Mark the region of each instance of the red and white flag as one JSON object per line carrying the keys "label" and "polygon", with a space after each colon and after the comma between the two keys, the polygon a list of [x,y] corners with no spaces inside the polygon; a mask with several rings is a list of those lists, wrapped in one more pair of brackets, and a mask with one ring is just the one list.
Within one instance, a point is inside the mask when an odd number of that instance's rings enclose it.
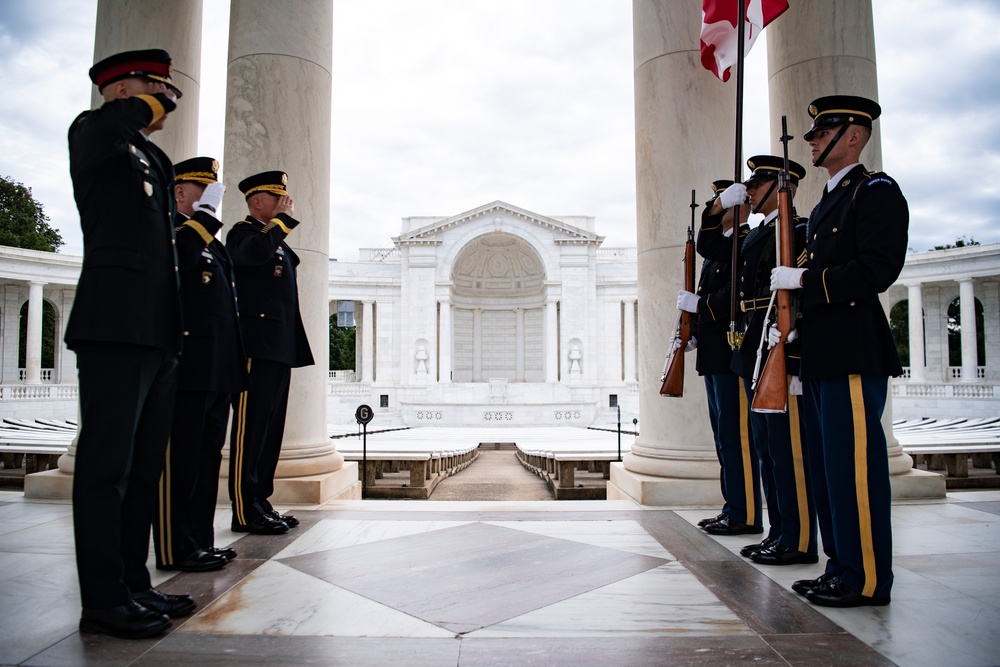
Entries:
{"label": "red and white flag", "polygon": [[[724,82],[730,78],[730,68],[737,62],[738,52],[738,0],[703,0],[703,23],[701,33],[701,61],[704,67],[709,70]],[[763,28],[788,9],[788,0],[746,0],[746,17],[744,53],[748,53]]]}

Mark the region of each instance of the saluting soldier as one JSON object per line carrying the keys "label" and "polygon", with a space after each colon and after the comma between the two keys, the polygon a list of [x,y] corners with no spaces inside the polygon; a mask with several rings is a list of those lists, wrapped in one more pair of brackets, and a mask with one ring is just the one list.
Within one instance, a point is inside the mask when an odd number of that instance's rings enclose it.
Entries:
{"label": "saluting soldier", "polygon": [[[719,515],[701,520],[697,523],[702,528],[725,520],[728,526],[746,525],[759,527],[761,523],[760,473],[753,447],[749,418],[749,406],[745,390],[739,378],[731,369],[732,350],[728,340],[731,305],[731,256],[717,259],[706,258],[702,266],[696,294],[681,290],[678,294],[678,309],[696,314],[696,369],[705,381],[710,421],[720,465],[720,484],[725,503]],[[703,239],[720,234],[731,237],[733,231],[734,209],[724,209],[718,201],[719,194],[733,184],[732,180],[717,180],[712,183],[713,198],[705,204],[698,239],[698,250],[702,251]],[[748,228],[744,221],[737,227],[740,238],[745,237]],[[745,206],[742,210],[744,216],[750,211]]]}
{"label": "saluting soldier", "polygon": [[246,368],[241,339],[232,262],[224,245],[215,237],[222,225],[218,213],[226,187],[218,181],[219,162],[211,157],[195,157],[176,164],[173,190],[177,208],[175,220],[181,295],[184,319],[183,348],[180,360],[178,390],[164,472],[160,482],[158,512],[154,532],[156,567],[161,570],[206,571],[218,569],[237,556],[235,549],[214,547],[214,521],[220,469],[232,396],[246,388]]}
{"label": "saluting soldier", "polygon": [[66,345],[77,354],[81,421],[76,452],[73,491],[75,549],[82,604],[80,631],[103,633],[126,639],[158,636],[170,626],[170,618],[190,614],[196,602],[188,595],[166,595],[152,587],[146,564],[158,479],[162,471],[177,383],[177,359],[181,344],[181,318],[173,224],[174,202],[169,190],[173,175],[172,161],[148,137],[163,126],[181,94],[170,79],[170,55],[157,49],[123,52],[96,63],[88,73],[105,101],[100,108],[79,115],[69,129],[70,172],[83,233],[84,251],[82,269],[65,337]]}
{"label": "saluting soldier", "polygon": [[825,168],[830,178],[808,222],[808,256],[806,268],[778,268],[771,276],[774,289],[801,289],[802,317],[797,327],[800,331],[806,429],[824,549],[828,559],[824,575],[816,579],[795,581],[792,588],[819,606],[844,607],[889,604],[893,577],[891,566],[891,494],[885,436],[881,422],[890,376],[899,376],[902,369],[879,295],[895,282],[904,264],[908,237],[908,205],[897,183],[884,173],[865,170],[859,155],[871,137],[872,123],[882,113],[878,103],[862,97],[840,95],[818,98],[807,108],[813,125],[804,136],[811,149],[814,166]]}
{"label": "saluting soldier", "polygon": [[273,481],[280,454],[287,406],[291,369],[314,364],[299,308],[296,269],[301,260],[284,240],[300,222],[294,218],[294,203],[287,190],[287,173],[269,170],[244,179],[238,186],[246,199],[249,215],[230,229],[226,244],[235,265],[236,282],[240,289],[241,329],[246,353],[250,386],[234,398],[230,450],[229,490],[233,508],[232,531],[259,534],[282,534],[299,522],[293,515],[280,515],[268,500],[273,492]]}

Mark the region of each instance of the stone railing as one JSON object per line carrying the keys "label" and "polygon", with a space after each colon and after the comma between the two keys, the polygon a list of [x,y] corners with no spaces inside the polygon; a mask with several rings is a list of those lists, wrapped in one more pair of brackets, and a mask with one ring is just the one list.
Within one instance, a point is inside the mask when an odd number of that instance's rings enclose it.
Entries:
{"label": "stone railing", "polygon": [[[54,369],[46,368],[40,369],[40,378],[43,383],[52,383],[53,377]],[[27,378],[27,369],[23,368],[18,369],[19,378],[23,383]]]}
{"label": "stone railing", "polygon": [[78,385],[74,384],[42,384],[38,385],[16,384],[0,385],[0,400],[7,401],[47,400],[58,399],[65,400],[78,398]]}
{"label": "stone railing", "polygon": [[987,399],[1000,397],[1000,387],[990,384],[929,383],[892,382],[892,397],[929,398]]}
{"label": "stone railing", "polygon": [[344,381],[330,379],[327,384],[328,388],[327,396],[342,396],[346,397],[369,396],[371,392],[371,384],[362,382]]}
{"label": "stone railing", "polygon": [[332,382],[348,383],[352,383],[356,382],[356,372],[352,370],[330,370],[327,378]]}

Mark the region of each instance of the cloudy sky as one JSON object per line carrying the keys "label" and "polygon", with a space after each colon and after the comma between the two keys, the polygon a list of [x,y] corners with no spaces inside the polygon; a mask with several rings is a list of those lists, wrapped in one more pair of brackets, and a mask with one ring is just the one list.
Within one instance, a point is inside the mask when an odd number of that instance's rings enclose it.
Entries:
{"label": "cloudy sky", "polygon": [[[631,0],[614,0],[335,0],[333,81],[331,255],[345,261],[356,261],[358,247],[388,247],[402,216],[456,214],[498,199],[545,215],[594,215],[606,246],[635,246],[635,191]],[[899,181],[911,205],[911,248],[921,251],[964,235],[985,243],[1000,241],[1000,60],[1000,3],[992,0],[874,0],[884,168]],[[66,130],[73,118],[89,105],[96,0],[0,0],[0,174],[30,186],[66,242],[63,253],[83,252],[68,173]],[[199,153],[222,157],[228,1],[205,0]],[[744,155],[767,152],[766,33],[748,56]]]}

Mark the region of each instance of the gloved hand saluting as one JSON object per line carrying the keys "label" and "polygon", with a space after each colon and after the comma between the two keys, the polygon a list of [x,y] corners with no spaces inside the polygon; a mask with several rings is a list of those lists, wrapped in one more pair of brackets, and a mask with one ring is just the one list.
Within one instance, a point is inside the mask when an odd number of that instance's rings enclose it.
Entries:
{"label": "gloved hand saluting", "polygon": [[678,292],[677,305],[677,309],[683,311],[690,313],[696,313],[698,308],[698,304],[701,297],[685,290],[681,290]]}
{"label": "gloved hand saluting", "polygon": [[210,214],[214,217],[218,218],[218,213],[225,191],[225,185],[220,182],[214,182],[207,185],[199,200],[194,203],[194,207],[195,211],[203,211]]}
{"label": "gloved hand saluting", "polygon": [[745,202],[747,195],[747,189],[745,185],[741,183],[735,183],[724,190],[719,196],[719,200],[720,204],[724,209],[728,209]]}

